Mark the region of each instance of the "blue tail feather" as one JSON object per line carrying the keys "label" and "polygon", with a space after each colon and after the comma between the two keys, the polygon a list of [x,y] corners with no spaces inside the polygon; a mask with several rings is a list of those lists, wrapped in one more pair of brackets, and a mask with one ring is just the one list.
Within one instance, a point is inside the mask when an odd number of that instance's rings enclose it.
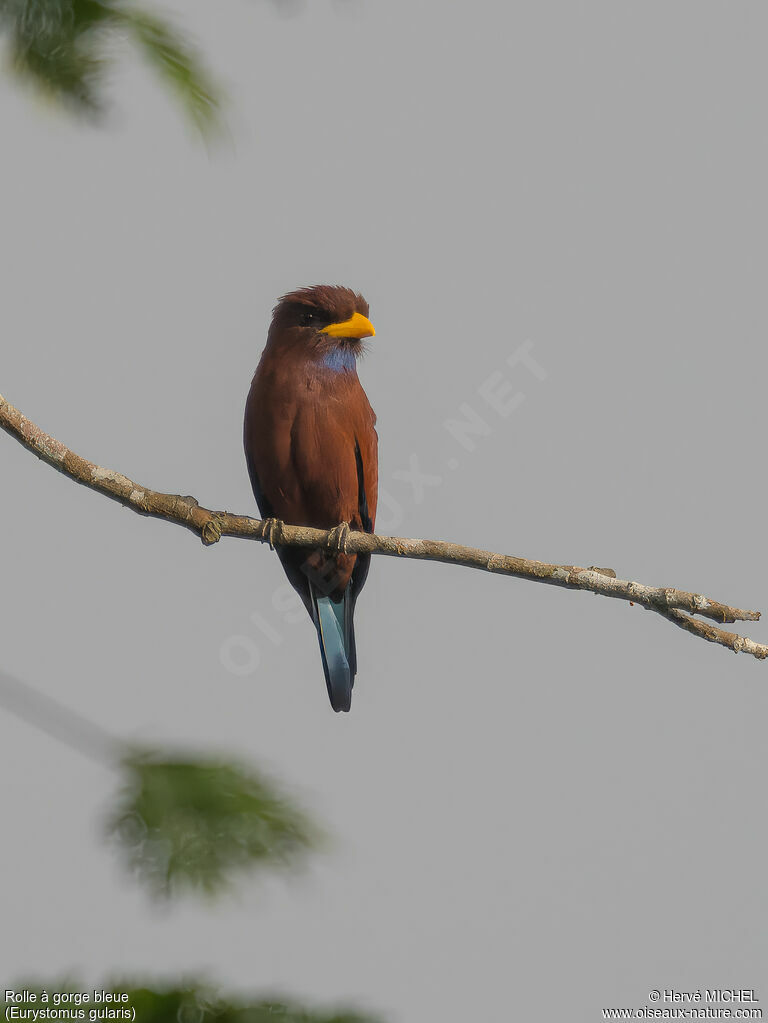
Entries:
{"label": "blue tail feather", "polygon": [[348,588],[339,602],[334,602],[329,596],[319,595],[310,582],[310,589],[315,620],[330,703],[335,711],[350,711],[355,669],[354,635],[351,614],[352,606],[351,595]]}

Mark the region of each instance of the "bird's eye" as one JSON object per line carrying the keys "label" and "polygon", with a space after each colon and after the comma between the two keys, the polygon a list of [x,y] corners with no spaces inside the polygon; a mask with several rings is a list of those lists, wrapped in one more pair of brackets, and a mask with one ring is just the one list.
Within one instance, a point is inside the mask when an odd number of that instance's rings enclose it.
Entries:
{"label": "bird's eye", "polygon": [[317,312],[313,310],[307,310],[302,313],[300,320],[300,326],[312,326],[318,323],[320,318]]}

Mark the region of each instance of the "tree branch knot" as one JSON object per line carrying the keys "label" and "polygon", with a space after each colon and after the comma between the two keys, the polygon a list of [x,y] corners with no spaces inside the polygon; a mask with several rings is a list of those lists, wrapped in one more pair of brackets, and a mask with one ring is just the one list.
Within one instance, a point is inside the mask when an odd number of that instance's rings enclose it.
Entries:
{"label": "tree branch knot", "polygon": [[216,514],[212,514],[210,518],[204,523],[201,529],[201,538],[203,545],[208,546],[213,545],[221,539],[222,533],[221,518]]}

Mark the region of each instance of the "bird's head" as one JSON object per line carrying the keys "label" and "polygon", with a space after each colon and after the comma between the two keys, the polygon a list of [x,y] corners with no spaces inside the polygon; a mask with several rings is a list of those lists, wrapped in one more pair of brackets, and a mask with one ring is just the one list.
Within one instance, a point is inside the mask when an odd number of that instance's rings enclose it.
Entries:
{"label": "bird's head", "polygon": [[269,333],[269,342],[273,344],[291,344],[306,347],[316,359],[333,369],[344,369],[354,365],[355,357],[361,353],[364,339],[375,335],[374,327],[368,318],[369,306],[362,296],[345,287],[324,285],[299,289],[283,296],[273,310],[273,318]]}

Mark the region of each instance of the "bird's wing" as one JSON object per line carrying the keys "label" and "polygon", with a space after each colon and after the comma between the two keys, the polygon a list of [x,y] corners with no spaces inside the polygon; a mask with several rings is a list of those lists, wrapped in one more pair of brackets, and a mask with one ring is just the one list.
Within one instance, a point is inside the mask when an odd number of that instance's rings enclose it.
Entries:
{"label": "bird's wing", "polygon": [[362,528],[366,532],[374,532],[377,505],[378,489],[378,439],[374,424],[375,418],[372,413],[358,424],[355,433],[355,450],[358,485],[358,507]]}
{"label": "bird's wing", "polygon": [[291,460],[291,433],[296,414],[297,401],[293,395],[269,374],[256,373],[247,399],[244,427],[244,445],[247,464],[254,494],[263,517],[276,517],[290,523],[302,524],[290,516],[295,509],[297,487]]}

